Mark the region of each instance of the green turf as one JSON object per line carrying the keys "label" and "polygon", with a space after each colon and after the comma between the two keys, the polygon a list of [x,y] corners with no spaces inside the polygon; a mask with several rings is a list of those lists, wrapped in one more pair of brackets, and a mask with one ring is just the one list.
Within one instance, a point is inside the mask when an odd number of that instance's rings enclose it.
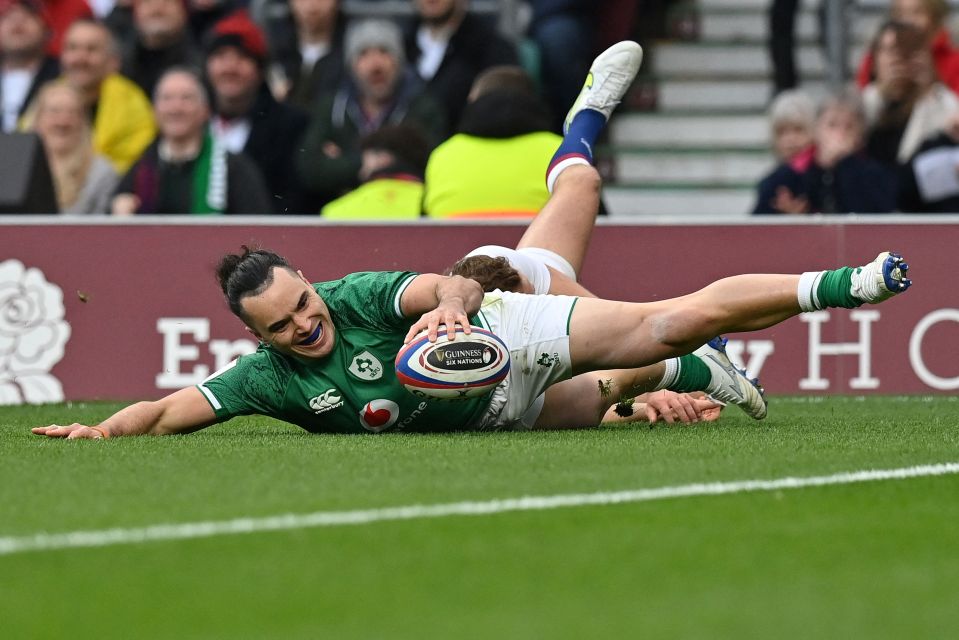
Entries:
{"label": "green turf", "polygon": [[[0,637],[7,638],[853,638],[947,638],[959,625],[959,475],[832,487],[473,517],[454,517],[0,556]],[[774,399],[768,420],[756,424],[730,410],[718,424],[676,428],[633,426],[579,432],[323,437],[261,419],[238,420],[191,436],[72,442],[46,440],[30,435],[29,425],[105,418],[113,405],[3,408],[0,419],[0,536],[293,513],[642,488],[708,481],[819,475],[842,471],[959,461],[959,398]]]}

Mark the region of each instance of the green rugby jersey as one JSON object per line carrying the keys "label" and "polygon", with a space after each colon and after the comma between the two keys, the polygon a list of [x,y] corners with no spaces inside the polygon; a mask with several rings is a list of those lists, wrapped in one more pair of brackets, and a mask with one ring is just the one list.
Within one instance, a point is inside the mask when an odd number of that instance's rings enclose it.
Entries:
{"label": "green rugby jersey", "polygon": [[333,350],[322,360],[309,360],[283,355],[262,342],[255,353],[241,357],[197,386],[207,399],[220,422],[239,415],[262,414],[295,424],[311,432],[358,433],[389,431],[449,431],[467,428],[486,410],[490,397],[451,401],[427,400],[414,396],[395,377],[394,360],[414,319],[403,318],[400,306],[401,294],[417,274],[409,272],[371,272],[351,274],[339,280],[313,284],[315,289],[328,306],[335,330]]}

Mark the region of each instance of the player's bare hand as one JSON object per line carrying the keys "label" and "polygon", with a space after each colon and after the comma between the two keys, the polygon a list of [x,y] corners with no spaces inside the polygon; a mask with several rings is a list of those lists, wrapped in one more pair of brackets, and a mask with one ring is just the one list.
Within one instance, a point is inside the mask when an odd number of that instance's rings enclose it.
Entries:
{"label": "player's bare hand", "polygon": [[105,439],[104,431],[100,428],[96,428],[74,422],[73,424],[64,426],[58,425],[51,425],[43,427],[37,427],[30,429],[34,434],[57,438],[76,439]]}
{"label": "player's bare hand", "polygon": [[412,338],[423,330],[427,330],[429,342],[436,342],[440,325],[444,326],[448,339],[452,340],[455,336],[457,326],[461,326],[466,334],[472,333],[468,315],[462,302],[446,301],[433,310],[422,315],[418,321],[412,325],[403,342],[408,343]]}
{"label": "player's bare hand", "polygon": [[664,390],[648,394],[644,410],[650,423],[655,423],[661,419],[670,424],[678,422],[686,424],[702,421],[712,421],[718,419],[722,406],[706,397],[698,397],[688,394]]}

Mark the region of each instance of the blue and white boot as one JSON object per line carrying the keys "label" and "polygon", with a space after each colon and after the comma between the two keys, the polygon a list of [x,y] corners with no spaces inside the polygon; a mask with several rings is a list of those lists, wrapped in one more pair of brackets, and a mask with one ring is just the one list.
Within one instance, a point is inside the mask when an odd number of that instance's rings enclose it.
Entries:
{"label": "blue and white boot", "polygon": [[707,365],[711,374],[710,382],[705,391],[710,396],[724,403],[737,405],[752,418],[759,420],[767,416],[767,402],[758,379],[749,379],[744,371],[735,367],[729,359],[725,349],[727,340],[720,336],[711,340],[695,351],[694,355]]}

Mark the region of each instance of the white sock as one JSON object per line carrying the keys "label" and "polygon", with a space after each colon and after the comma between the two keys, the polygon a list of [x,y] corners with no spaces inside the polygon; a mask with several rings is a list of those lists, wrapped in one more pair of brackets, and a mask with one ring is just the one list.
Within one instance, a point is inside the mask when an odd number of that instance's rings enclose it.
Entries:
{"label": "white sock", "polygon": [[675,384],[679,376],[680,370],[680,362],[679,358],[669,358],[664,361],[665,371],[661,380],[653,390],[656,391],[666,389]]}
{"label": "white sock", "polygon": [[824,271],[817,271],[815,272],[804,272],[800,277],[797,293],[799,305],[802,312],[807,312],[819,310],[823,308],[817,296],[817,290]]}
{"label": "white sock", "polygon": [[592,166],[586,158],[581,156],[572,156],[564,159],[559,162],[550,169],[547,175],[546,181],[546,185],[549,193],[552,193],[555,185],[555,183],[562,171],[571,166],[580,164],[588,166]]}

